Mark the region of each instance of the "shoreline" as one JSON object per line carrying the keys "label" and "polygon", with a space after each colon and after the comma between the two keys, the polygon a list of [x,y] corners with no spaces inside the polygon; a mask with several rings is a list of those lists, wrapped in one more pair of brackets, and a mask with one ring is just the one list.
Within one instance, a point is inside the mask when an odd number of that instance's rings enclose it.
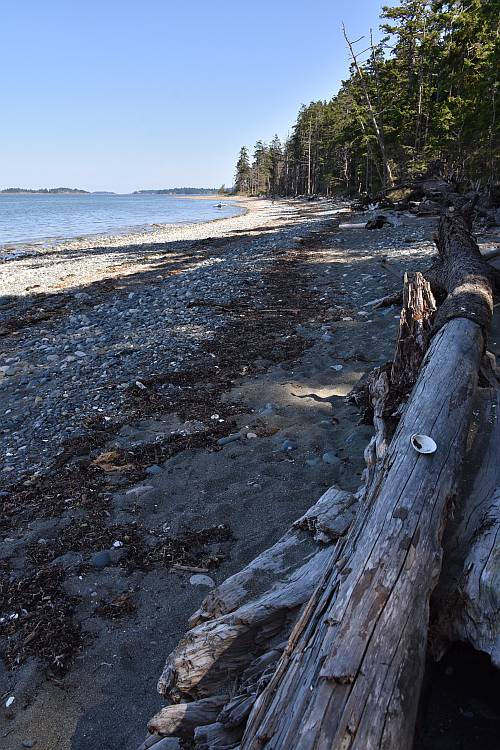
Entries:
{"label": "shoreline", "polygon": [[[2,584],[6,593],[2,616],[19,615],[10,621],[10,658],[0,665],[8,697],[6,750],[17,750],[29,737],[38,750],[136,750],[146,734],[146,721],[164,705],[154,689],[165,658],[186,631],[186,621],[209,591],[273,544],[333,483],[350,492],[357,489],[372,428],[359,423],[359,413],[343,398],[364,375],[390,358],[399,321],[398,308],[372,309],[372,300],[393,292],[399,283],[379,262],[383,256],[402,270],[424,270],[434,253],[434,220],[403,216],[398,224],[373,233],[359,229],[367,214],[357,214],[337,229],[329,219],[339,211],[332,203],[254,200],[243,216],[177,230],[168,242],[41,254],[2,266],[8,274],[10,297],[0,309],[4,350],[0,359],[3,462]],[[191,577],[190,565],[207,570],[209,581]],[[491,351],[498,354],[498,325],[491,336]],[[25,273],[40,284],[34,291],[27,290]]]}
{"label": "shoreline", "polygon": [[[146,241],[151,241],[151,237],[156,239],[159,233],[164,232],[172,228],[181,226],[185,227],[201,225],[235,218],[246,214],[249,208],[243,208],[231,216],[216,217],[197,221],[167,223],[157,222],[153,223],[123,226],[123,230],[81,234],[71,237],[62,236],[58,237],[43,237],[32,240],[27,240],[0,242],[0,261],[9,261],[34,251],[54,250],[59,246],[65,246],[69,243],[79,242],[86,243],[118,242],[122,239],[142,238]],[[206,196],[187,196],[186,199],[193,200],[206,199]],[[241,203],[243,199],[231,199],[234,204]],[[209,196],[216,199],[222,196]],[[8,257],[11,252],[14,258]],[[234,208],[241,209],[236,204]]]}
{"label": "shoreline", "polygon": [[[99,237],[68,239],[46,247],[34,247],[27,251],[21,251],[9,260],[1,262],[0,296],[7,304],[14,299],[30,300],[43,294],[69,292],[77,287],[86,287],[96,282],[121,276],[125,277],[155,269],[166,257],[182,259],[189,255],[192,247],[197,243],[211,241],[217,243],[224,239],[241,238],[271,228],[277,221],[282,228],[314,215],[326,219],[336,212],[336,207],[330,203],[311,207],[305,204],[288,200],[275,201],[251,198],[238,201],[243,209],[237,216],[217,218],[198,223],[165,225],[153,231],[123,235],[103,235]],[[193,259],[192,268],[199,264]]]}

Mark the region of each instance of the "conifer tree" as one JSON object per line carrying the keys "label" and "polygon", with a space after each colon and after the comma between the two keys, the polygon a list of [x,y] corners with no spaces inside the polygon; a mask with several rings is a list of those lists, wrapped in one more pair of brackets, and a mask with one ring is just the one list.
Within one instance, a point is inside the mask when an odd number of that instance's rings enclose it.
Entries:
{"label": "conifer tree", "polygon": [[248,193],[250,190],[250,178],[251,172],[248,151],[244,145],[240,150],[239,156],[236,167],[235,186],[235,191],[238,193]]}

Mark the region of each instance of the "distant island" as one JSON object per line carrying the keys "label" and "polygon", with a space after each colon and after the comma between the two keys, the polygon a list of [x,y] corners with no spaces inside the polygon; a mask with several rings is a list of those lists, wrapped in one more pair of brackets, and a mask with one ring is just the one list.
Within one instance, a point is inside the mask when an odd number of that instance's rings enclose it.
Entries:
{"label": "distant island", "polygon": [[132,194],[149,194],[172,195],[210,195],[219,193],[221,189],[215,188],[203,188],[183,187],[178,188],[162,189],[137,190]]}
{"label": "distant island", "polygon": [[[64,187],[33,189],[25,188],[11,187],[0,190],[0,194],[19,195],[27,194],[58,195],[64,194],[77,195],[117,195],[112,191],[89,191],[81,189]],[[205,188],[183,187],[164,189],[146,189],[133,191],[132,195],[207,195],[230,194],[223,184],[220,188]]]}
{"label": "distant island", "polygon": [[81,189],[62,187],[56,188],[45,188],[39,189],[17,188],[7,188],[0,190],[0,193],[5,194],[90,194],[89,192]]}

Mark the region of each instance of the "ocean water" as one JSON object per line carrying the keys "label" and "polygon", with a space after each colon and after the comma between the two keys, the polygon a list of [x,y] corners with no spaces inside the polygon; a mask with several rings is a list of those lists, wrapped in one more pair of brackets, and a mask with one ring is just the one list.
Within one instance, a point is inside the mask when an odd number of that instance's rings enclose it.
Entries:
{"label": "ocean water", "polygon": [[182,197],[163,195],[100,195],[96,194],[82,195],[46,195],[40,194],[22,195],[0,194],[0,245],[26,243],[107,233],[117,234],[140,229],[147,229],[156,223],[190,223],[237,215],[243,210],[232,201],[222,201],[225,205],[220,209],[215,207],[218,199],[193,200]]}

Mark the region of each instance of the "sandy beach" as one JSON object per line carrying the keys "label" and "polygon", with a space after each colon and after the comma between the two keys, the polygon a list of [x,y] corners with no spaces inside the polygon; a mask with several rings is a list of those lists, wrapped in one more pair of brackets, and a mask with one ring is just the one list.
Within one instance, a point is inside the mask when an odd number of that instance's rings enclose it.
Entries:
{"label": "sandy beach", "polygon": [[[35,746],[37,750],[135,750],[145,737],[148,718],[163,705],[154,688],[165,659],[185,629],[188,618],[211,589],[267,547],[334,482],[348,490],[356,489],[364,466],[363,451],[373,430],[359,423],[359,412],[343,398],[365,373],[391,358],[399,319],[398,307],[373,310],[372,301],[399,289],[398,270],[423,270],[433,252],[434,219],[418,219],[408,214],[393,215],[393,226],[370,232],[364,229],[368,214],[356,214],[342,203],[252,200],[242,202],[246,214],[205,224],[164,227],[148,235],[65,242],[1,264],[0,313],[0,407],[2,411],[2,540],[0,558],[2,635],[7,644],[0,676],[4,701],[14,698],[4,710],[0,735],[6,750]],[[493,247],[499,238],[493,232],[480,238],[482,249]],[[488,348],[499,354],[498,319]],[[398,271],[391,274],[380,262],[385,255]]]}

